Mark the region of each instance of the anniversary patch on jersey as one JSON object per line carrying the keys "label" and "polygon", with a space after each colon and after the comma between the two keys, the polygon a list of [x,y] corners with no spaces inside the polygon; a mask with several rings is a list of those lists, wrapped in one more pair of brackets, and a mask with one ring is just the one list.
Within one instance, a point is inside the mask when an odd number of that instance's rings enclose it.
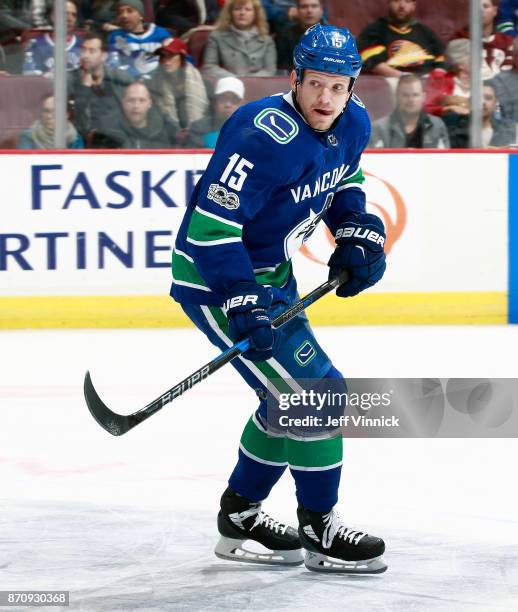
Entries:
{"label": "anniversary patch on jersey", "polygon": [[296,122],[288,115],[279,109],[269,108],[262,110],[254,119],[254,125],[265,132],[278,143],[283,144],[287,144],[297,136],[299,128]]}
{"label": "anniversary patch on jersey", "polygon": [[208,191],[207,198],[228,209],[229,210],[234,210],[238,208],[240,204],[239,196],[236,194],[227,190],[226,188],[218,184],[211,184]]}

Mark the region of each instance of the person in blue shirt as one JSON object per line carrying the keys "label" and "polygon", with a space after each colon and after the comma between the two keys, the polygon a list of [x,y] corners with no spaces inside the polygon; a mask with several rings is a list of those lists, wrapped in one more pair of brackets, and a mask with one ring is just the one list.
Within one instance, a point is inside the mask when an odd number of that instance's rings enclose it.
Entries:
{"label": "person in blue shirt", "polygon": [[154,53],[158,48],[171,42],[172,36],[168,30],[153,23],[144,23],[144,6],[142,0],[119,0],[116,5],[117,13],[117,22],[121,28],[111,32],[108,41],[108,50],[111,56],[118,53],[119,68],[127,68],[133,77],[148,78],[153,71],[158,68],[158,58]]}
{"label": "person in blue shirt", "polygon": [[[218,527],[221,536],[215,550],[217,556],[232,560],[293,565],[303,563],[302,548],[306,549],[305,565],[311,570],[377,574],[388,568],[381,558],[385,548],[383,539],[346,527],[334,509],[337,502],[342,460],[342,440],[337,430],[311,431],[279,430],[270,417],[288,394],[326,388],[345,395],[346,383],[317,340],[303,312],[278,330],[272,328],[272,319],[299,299],[290,259],[323,220],[335,237],[336,247],[329,262],[331,278],[347,269],[349,277],[337,290],[338,297],[354,296],[379,281],[385,271],[384,227],[380,218],[367,212],[360,159],[371,132],[366,108],[352,90],[362,67],[353,37],[347,29],[317,24],[307,30],[294,51],[294,69],[291,74],[291,91],[244,105],[233,113],[221,130],[214,154],[192,195],[176,239],[172,261],[173,284],[170,292],[193,322],[221,350],[247,337],[251,347],[232,364],[260,399],[259,407],[245,426],[239,445],[238,459],[220,503]],[[299,524],[298,531],[267,516],[260,506],[288,466],[295,481]],[[243,545],[246,539],[255,540],[270,550],[271,554],[253,553]],[[312,381],[308,390],[303,381]]]}
{"label": "person in blue shirt", "polygon": [[500,0],[496,22],[496,30],[503,33],[514,37],[518,36],[518,0]]}

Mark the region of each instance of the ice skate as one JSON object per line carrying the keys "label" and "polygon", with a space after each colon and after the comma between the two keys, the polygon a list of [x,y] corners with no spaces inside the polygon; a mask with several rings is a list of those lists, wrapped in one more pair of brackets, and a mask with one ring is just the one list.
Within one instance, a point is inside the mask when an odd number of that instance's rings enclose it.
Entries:
{"label": "ice skate", "polygon": [[[302,564],[304,560],[302,554],[301,544],[296,530],[273,519],[262,511],[260,502],[253,502],[235,493],[232,489],[228,488],[224,493],[221,499],[221,509],[218,515],[218,529],[221,536],[215,550],[216,556],[223,559],[253,563],[292,566]],[[260,547],[247,545],[247,540],[257,542],[267,549],[263,552],[256,552]]]}
{"label": "ice skate", "polygon": [[344,525],[336,512],[332,510],[328,513],[317,513],[299,506],[297,513],[299,520],[299,534],[302,545],[306,550],[305,564],[308,569],[313,571],[358,574],[376,574],[386,571],[387,566],[381,557],[385,549],[385,545],[382,539],[370,535],[366,533],[348,528]]}

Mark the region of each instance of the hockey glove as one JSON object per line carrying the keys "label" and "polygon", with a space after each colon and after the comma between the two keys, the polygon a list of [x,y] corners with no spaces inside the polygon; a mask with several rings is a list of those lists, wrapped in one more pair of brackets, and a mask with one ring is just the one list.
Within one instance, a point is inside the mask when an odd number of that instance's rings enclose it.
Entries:
{"label": "hockey glove", "polygon": [[272,357],[274,350],[274,332],[268,310],[272,302],[272,296],[269,290],[254,282],[240,282],[233,286],[224,305],[228,319],[230,336],[236,342],[248,337],[250,341],[250,349],[243,353],[244,358],[254,361],[263,361]]}
{"label": "hockey glove", "polygon": [[329,279],[335,278],[344,268],[349,272],[349,280],[338,287],[336,294],[341,297],[348,297],[353,296],[370,287],[381,279],[385,271],[386,266],[384,250],[383,251],[386,236],[383,223],[380,218],[375,215],[367,213],[360,213],[351,216],[348,221],[341,224],[338,228],[335,235],[336,247],[328,263],[330,268]]}

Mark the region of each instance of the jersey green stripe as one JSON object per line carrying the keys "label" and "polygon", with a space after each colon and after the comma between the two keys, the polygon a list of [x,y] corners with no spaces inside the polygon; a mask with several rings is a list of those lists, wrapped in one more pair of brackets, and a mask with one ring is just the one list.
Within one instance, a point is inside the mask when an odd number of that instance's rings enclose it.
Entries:
{"label": "jersey green stripe", "polygon": [[341,461],[343,457],[343,442],[341,437],[337,437],[328,439],[307,441],[301,440],[295,440],[291,438],[286,438],[286,454],[290,466],[301,466],[311,468],[320,468],[324,469]]}
{"label": "jersey green stripe", "polygon": [[282,287],[286,282],[291,272],[291,260],[289,260],[280,264],[272,271],[262,272],[255,275],[257,283],[264,285],[269,285],[275,287]]}
{"label": "jersey green stripe", "polygon": [[194,264],[173,250],[172,261],[172,273],[175,280],[182,281],[204,286],[207,286],[204,280],[198,272]]}
{"label": "jersey green stripe", "polygon": [[247,423],[241,437],[241,443],[246,450],[255,456],[261,459],[278,463],[286,463],[285,438],[273,437],[269,436],[258,428],[251,417]]}
{"label": "jersey green stripe", "polygon": [[241,238],[242,234],[242,229],[225,223],[202,214],[195,210],[193,210],[188,229],[187,237],[193,240],[200,241],[209,241],[233,237]]}
{"label": "jersey green stripe", "polygon": [[346,185],[350,183],[355,183],[362,184],[366,181],[361,168],[359,168],[357,172],[353,175],[340,182],[339,185],[340,186]]}

